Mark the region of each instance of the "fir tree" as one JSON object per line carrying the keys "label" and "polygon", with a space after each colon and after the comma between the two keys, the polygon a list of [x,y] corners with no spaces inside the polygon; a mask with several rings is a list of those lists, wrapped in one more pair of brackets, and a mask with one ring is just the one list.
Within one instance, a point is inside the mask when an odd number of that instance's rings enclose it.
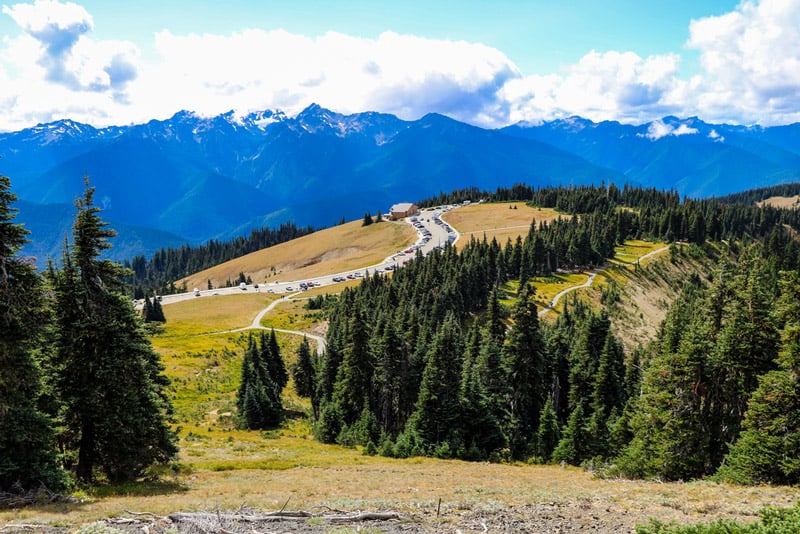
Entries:
{"label": "fir tree", "polygon": [[109,239],[115,235],[99,217],[99,209],[93,205],[94,188],[88,187],[88,180],[85,193],[77,202],[78,211],[73,228],[73,245],[65,250],[61,270],[52,272],[55,299],[56,331],[54,353],[48,369],[53,381],[57,398],[63,405],[61,425],[65,428],[60,437],[65,448],[77,453],[76,475],[82,481],[91,483],[98,468],[111,481],[129,480],[138,476],[151,464],[172,460],[177,452],[176,436],[168,426],[173,411],[167,391],[169,385],[157,353],[152,349],[120,281],[125,274],[120,265],[100,258],[101,253],[110,247]]}
{"label": "fir tree", "polygon": [[292,367],[292,376],[296,393],[301,397],[311,398],[314,393],[315,373],[311,353],[311,348],[305,335],[297,351],[297,358],[295,363]]}
{"label": "fir tree", "polygon": [[10,206],[17,198],[10,190],[10,179],[0,175],[0,333],[0,437],[0,491],[10,491],[15,483],[28,490],[43,483],[52,490],[61,490],[65,482],[64,474],[58,466],[51,420],[36,408],[41,391],[41,379],[37,359],[40,348],[45,347],[44,331],[50,319],[45,299],[42,280],[32,263],[17,255],[26,241],[27,232],[22,226],[13,222],[16,210]]}
{"label": "fir tree", "polygon": [[245,351],[242,362],[241,381],[237,396],[237,403],[243,427],[250,429],[262,429],[275,426],[281,421],[282,407],[279,390],[269,371],[268,363],[264,358],[265,347],[269,352],[269,341],[264,335],[260,336],[261,346],[259,347],[258,340],[251,334],[248,338],[248,345]]}
{"label": "fir tree", "polygon": [[550,461],[552,455],[560,440],[560,432],[559,423],[553,405],[551,398],[548,397],[539,419],[539,427],[537,433],[537,455],[545,462]]}
{"label": "fir tree", "polygon": [[447,316],[441,327],[435,335],[425,359],[425,365],[415,410],[408,422],[407,432],[412,435],[426,448],[431,452],[438,446],[446,443],[455,450],[460,444],[462,434],[459,424],[461,419],[460,404],[461,378],[461,356],[463,352],[460,328],[452,313]]}
{"label": "fir tree", "polygon": [[536,289],[526,284],[522,289],[517,303],[512,314],[513,326],[508,335],[506,344],[503,349],[504,366],[507,372],[507,384],[510,394],[508,408],[510,421],[504,426],[513,458],[523,458],[535,444],[535,436],[538,425],[538,417],[543,408],[546,391],[545,386],[546,357],[543,337],[539,323],[534,297]]}
{"label": "fir tree", "polygon": [[342,361],[339,367],[333,391],[333,401],[338,407],[339,412],[344,416],[344,422],[349,425],[354,423],[361,416],[361,412],[367,404],[372,385],[374,367],[374,363],[369,350],[369,334],[367,325],[361,313],[356,313],[349,322],[348,339],[344,347]]}
{"label": "fir tree", "polygon": [[800,274],[796,271],[782,272],[780,283],[781,291],[776,314],[778,321],[784,325],[781,334],[781,348],[778,360],[781,369],[769,372],[760,378],[758,387],[749,400],[742,433],[730,450],[717,474],[718,478],[736,483],[751,484],[765,483],[795,485],[800,482],[800,388],[797,383],[800,372]]}
{"label": "fir tree", "polygon": [[260,345],[259,356],[268,373],[270,378],[274,382],[277,389],[277,398],[280,398],[280,394],[287,384],[289,376],[279,347],[274,329],[272,329],[268,335],[262,331],[260,335]]}

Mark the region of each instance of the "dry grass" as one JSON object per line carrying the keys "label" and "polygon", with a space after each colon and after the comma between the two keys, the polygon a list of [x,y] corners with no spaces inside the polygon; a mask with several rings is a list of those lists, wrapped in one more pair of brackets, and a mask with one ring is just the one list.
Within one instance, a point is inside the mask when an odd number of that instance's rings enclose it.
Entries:
{"label": "dry grass", "polygon": [[494,238],[503,246],[509,238],[513,241],[519,236],[525,237],[529,231],[531,223],[534,219],[539,223],[545,221],[550,221],[560,217],[568,217],[568,215],[561,214],[550,208],[536,208],[528,206],[522,202],[512,202],[508,203],[484,203],[465,206],[444,214],[442,218],[457,230],[467,241],[473,236],[477,239],[483,239],[484,234],[489,241]]}
{"label": "dry grass", "polygon": [[205,287],[209,278],[215,287],[224,285],[227,280],[236,280],[242,271],[256,282],[283,280],[299,280],[358,268],[377,263],[393,253],[413,243],[416,237],[414,229],[408,224],[388,222],[362,227],[360,220],[316,232],[306,236],[252,253],[200,272],[177,282],[179,287],[185,282],[187,287]]}
{"label": "dry grass", "polygon": [[174,303],[163,307],[167,323],[167,329],[163,335],[172,337],[212,333],[247,326],[259,312],[280,297],[267,293],[248,293],[242,292],[242,294],[221,296],[206,296]]}
{"label": "dry grass", "polygon": [[777,208],[794,208],[800,206],[800,195],[796,195],[791,197],[783,197],[779,196],[771,197],[762,201],[756,203],[757,206],[760,207],[767,205]]}
{"label": "dry grass", "polygon": [[338,509],[391,509],[403,512],[434,513],[441,498],[444,518],[466,511],[496,511],[507,507],[539,503],[578,504],[600,514],[615,513],[627,518],[631,525],[646,522],[649,517],[682,522],[711,521],[720,517],[753,520],[756,511],[764,506],[789,505],[796,500],[796,491],[787,487],[742,488],[708,483],[662,484],[637,481],[608,481],[595,479],[588,473],[575,468],[477,463],[423,459],[396,460],[361,456],[358,451],[314,443],[308,439],[283,435],[271,439],[254,436],[252,441],[242,441],[238,433],[230,433],[235,439],[227,454],[233,457],[242,452],[235,449],[240,442],[253,447],[248,453],[269,467],[259,469],[201,470],[174,478],[175,484],[149,489],[156,494],[137,495],[135,490],[77,505],[44,506],[0,513],[0,521],[78,524],[109,516],[124,515],[124,510],[147,511],[162,515],[178,510],[188,511],[237,509],[243,504],[266,510],[277,510],[290,498],[289,509],[315,509],[322,506]]}

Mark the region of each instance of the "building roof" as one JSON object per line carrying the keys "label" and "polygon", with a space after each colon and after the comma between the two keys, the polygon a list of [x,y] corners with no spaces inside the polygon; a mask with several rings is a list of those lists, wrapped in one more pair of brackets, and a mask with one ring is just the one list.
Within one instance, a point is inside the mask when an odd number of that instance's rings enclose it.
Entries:
{"label": "building roof", "polygon": [[406,212],[410,210],[414,206],[416,206],[412,203],[407,202],[403,203],[400,203],[396,204],[391,207],[391,212]]}

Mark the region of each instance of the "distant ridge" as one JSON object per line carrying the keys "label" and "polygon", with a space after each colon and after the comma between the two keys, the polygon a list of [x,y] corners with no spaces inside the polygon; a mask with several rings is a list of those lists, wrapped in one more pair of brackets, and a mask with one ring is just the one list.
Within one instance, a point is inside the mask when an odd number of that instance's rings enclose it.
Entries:
{"label": "distant ridge", "polygon": [[[136,125],[99,128],[64,120],[0,135],[0,172],[10,177],[14,191],[26,202],[20,205],[22,221],[34,219],[24,213],[42,204],[71,205],[83,186],[83,175],[89,176],[104,214],[128,244],[112,252],[118,257],[135,249],[137,239],[126,239],[132,227],[145,235],[137,253],[182,242],[197,243],[243,235],[251,229],[290,221],[302,226],[323,227],[386,209],[398,199],[419,199],[471,185],[485,191],[522,182],[536,186],[608,183],[646,185],[696,197],[716,196],[800,180],[800,125],[769,128],[708,124],[696,118],[682,119],[671,117],[638,126],[609,122],[595,123],[578,116],[537,125],[519,124],[498,130],[482,129],[433,113],[412,122],[387,114],[371,112],[344,115],[313,104],[292,118],[279,111],[266,110],[241,116],[231,112],[208,118],[183,110],[169,119]],[[64,228],[64,210],[37,210],[36,221],[47,228]],[[56,250],[64,238],[35,232],[31,237],[37,250]]]}

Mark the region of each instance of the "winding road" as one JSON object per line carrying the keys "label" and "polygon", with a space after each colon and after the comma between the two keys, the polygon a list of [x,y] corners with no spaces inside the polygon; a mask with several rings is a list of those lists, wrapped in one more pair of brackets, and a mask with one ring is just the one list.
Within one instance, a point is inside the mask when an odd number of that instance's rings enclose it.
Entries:
{"label": "winding road", "polygon": [[[202,335],[229,333],[258,329],[272,330],[273,328],[263,326],[261,322],[265,316],[279,304],[290,300],[303,292],[294,291],[293,287],[299,286],[299,281],[285,281],[256,286],[250,285],[196,291],[160,296],[162,306],[203,296],[219,296],[239,294],[250,289],[260,293],[262,289],[268,293],[282,294],[282,298],[275,300],[257,314],[250,325],[235,329],[206,333]],[[423,254],[427,254],[449,241],[455,243],[461,235],[439,217],[459,205],[441,207],[421,212],[415,217],[405,220],[406,224],[413,224],[417,230],[417,239],[410,249],[419,249]],[[325,286],[337,283],[334,277],[345,279],[349,275],[360,277],[369,272],[383,272],[402,267],[397,263],[404,259],[409,249],[397,252],[385,258],[381,262],[363,268],[312,278],[316,286]],[[327,345],[324,337],[300,331],[274,328],[275,332],[304,336],[316,342],[318,355],[324,353]]]}

